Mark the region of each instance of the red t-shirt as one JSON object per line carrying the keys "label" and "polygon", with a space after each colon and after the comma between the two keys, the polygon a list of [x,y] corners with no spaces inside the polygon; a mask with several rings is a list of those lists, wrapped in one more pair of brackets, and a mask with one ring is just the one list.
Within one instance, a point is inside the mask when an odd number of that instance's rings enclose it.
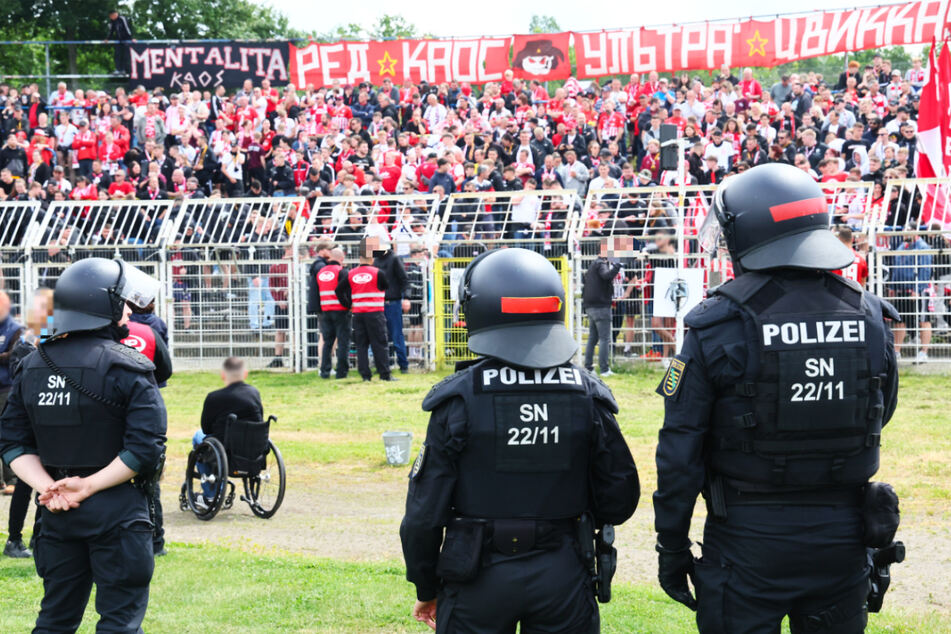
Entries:
{"label": "red t-shirt", "polygon": [[379,172],[382,182],[382,186],[385,191],[389,193],[395,193],[398,184],[402,173],[401,169],[394,165],[389,166],[383,166],[379,168]]}
{"label": "red t-shirt", "polygon": [[864,287],[868,278],[868,266],[865,258],[858,253],[852,250],[854,258],[853,263],[843,269],[833,271],[833,273],[840,275],[847,279],[854,281]]}
{"label": "red t-shirt", "polygon": [[616,112],[609,114],[603,113],[600,118],[598,125],[600,131],[603,139],[619,139],[623,133],[626,123],[624,117]]}
{"label": "red t-shirt", "polygon": [[134,186],[128,181],[124,181],[122,182],[112,182],[109,187],[108,192],[110,197],[114,195],[118,192],[126,196],[135,192]]}

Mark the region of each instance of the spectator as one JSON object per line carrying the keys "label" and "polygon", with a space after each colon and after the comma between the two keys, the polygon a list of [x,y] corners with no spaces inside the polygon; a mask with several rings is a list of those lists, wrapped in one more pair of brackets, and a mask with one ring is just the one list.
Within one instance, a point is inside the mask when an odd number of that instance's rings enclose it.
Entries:
{"label": "spectator", "polygon": [[585,352],[584,367],[590,371],[594,371],[594,348],[598,346],[598,371],[602,377],[611,376],[612,372],[609,363],[614,339],[612,329],[612,310],[614,281],[621,271],[622,265],[617,258],[622,255],[623,250],[630,247],[629,239],[619,238],[603,238],[600,244],[598,257],[593,261],[585,273],[582,296],[582,305],[588,318],[589,329]]}
{"label": "spectator", "polygon": [[770,90],[770,97],[773,102],[777,104],[781,104],[785,102],[792,92],[792,88],[789,82],[791,77],[787,74],[782,74],[779,82],[774,83]]}
{"label": "spectator", "polygon": [[406,374],[409,367],[403,330],[403,314],[410,311],[410,303],[407,295],[408,289],[408,278],[401,259],[397,256],[392,246],[382,242],[380,254],[374,257],[373,265],[386,277],[385,301],[384,314],[389,341],[393,347],[397,358],[397,363],[401,373]]}
{"label": "spectator", "polygon": [[840,240],[844,244],[852,250],[854,258],[853,263],[844,269],[832,271],[835,273],[855,282],[864,288],[866,286],[868,275],[868,269],[866,258],[853,249],[853,233],[851,228],[847,225],[839,225],[834,228],[836,235]]}
{"label": "spectator", "polygon": [[105,41],[111,40],[116,41],[114,56],[114,60],[115,68],[114,75],[126,75],[129,71],[129,47],[130,43],[134,42],[131,24],[127,17],[120,14],[117,8],[109,11],[109,30]]}
{"label": "spectator", "polygon": [[932,249],[920,236],[905,234],[895,249],[897,254],[892,257],[888,269],[889,273],[887,291],[888,297],[900,315],[901,323],[893,323],[892,328],[894,334],[896,354],[900,356],[908,328],[918,325],[919,352],[916,359],[919,363],[927,361],[932,332],[932,316],[935,312],[935,297],[932,276],[932,264],[933,256],[929,253],[913,253],[917,251],[927,251]]}
{"label": "spectator", "polygon": [[450,173],[451,161],[445,158],[441,158],[436,161],[436,169],[432,176],[427,179],[429,183],[428,190],[431,194],[437,187],[442,187],[444,194],[452,194],[455,190],[455,186],[454,181]]}
{"label": "spectator", "polygon": [[916,92],[921,90],[926,82],[927,76],[925,70],[922,66],[922,58],[917,56],[912,59],[912,67],[906,71],[905,80],[909,82],[911,86]]}
{"label": "spectator", "polygon": [[577,154],[574,149],[570,149],[565,152],[565,161],[559,170],[561,177],[561,181],[566,189],[572,189],[576,191],[578,195],[583,197],[586,191],[589,178],[589,173],[587,168],[584,164],[577,160]]}
{"label": "spectator", "polygon": [[280,368],[284,365],[283,361],[289,323],[288,319],[289,311],[288,305],[290,288],[288,277],[288,261],[292,259],[294,251],[293,246],[289,246],[284,249],[283,260],[270,266],[268,273],[269,282],[268,287],[274,302],[274,318],[275,340],[274,357],[267,367],[272,368]]}

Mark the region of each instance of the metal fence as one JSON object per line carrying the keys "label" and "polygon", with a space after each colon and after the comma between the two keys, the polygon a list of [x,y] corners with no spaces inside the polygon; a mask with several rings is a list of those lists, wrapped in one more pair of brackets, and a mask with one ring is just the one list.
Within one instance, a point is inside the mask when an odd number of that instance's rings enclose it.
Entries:
{"label": "metal fence", "polygon": [[253,367],[300,367],[300,329],[290,326],[299,322],[304,303],[294,279],[310,256],[300,244],[307,208],[303,197],[187,200],[178,208],[166,237],[166,270],[162,278],[168,290],[169,325],[176,366],[183,369],[217,367],[227,356],[240,356],[251,360]]}
{"label": "metal fence", "polygon": [[[682,317],[712,287],[732,277],[732,267],[725,253],[712,257],[699,251],[696,234],[710,207],[712,187],[657,187],[590,191],[583,200],[572,190],[548,189],[513,192],[464,192],[441,198],[433,195],[317,198],[312,207],[304,198],[208,199],[177,201],[81,201],[0,203],[0,287],[9,293],[16,312],[22,314],[35,287],[53,287],[63,268],[84,257],[123,257],[163,282],[155,312],[168,322],[173,358],[179,369],[213,369],[230,354],[247,358],[253,368],[281,367],[298,371],[316,367],[319,339],[316,318],[306,311],[309,270],[318,240],[331,239],[347,249],[348,264],[355,264],[358,240],[367,234],[391,237],[408,273],[410,308],[403,321],[410,363],[425,368],[466,357],[465,335],[453,294],[463,267],[477,254],[490,248],[519,246],[535,250],[552,260],[563,276],[569,300],[569,324],[584,349],[589,328],[582,300],[585,273],[600,252],[603,237],[624,239],[615,245],[623,268],[613,283],[611,351],[613,363],[654,362],[674,355],[683,332]],[[894,331],[905,362],[951,362],[951,231],[919,228],[920,220],[951,211],[948,180],[923,180],[890,180],[885,187],[865,182],[823,184],[831,213],[853,229],[853,248],[867,260],[869,290],[892,301],[904,318]]]}
{"label": "metal fence", "polygon": [[619,250],[614,255],[623,265],[613,283],[612,328],[610,357],[617,363],[639,360],[653,362],[673,356],[683,332],[682,318],[702,297],[706,287],[709,259],[700,253],[696,240],[697,230],[705,218],[714,186],[661,187],[589,190],[575,230],[575,271],[576,337],[585,351],[588,345],[589,323],[581,295],[586,273],[595,259],[599,257],[604,239],[612,237]]}
{"label": "metal fence", "polygon": [[[295,277],[298,296],[306,302],[308,267],[315,253],[311,253],[316,242],[323,239],[335,241],[347,252],[347,265],[357,265],[359,240],[367,235],[390,239],[397,255],[403,259],[409,286],[407,293],[411,308],[404,316],[404,335],[409,364],[428,369],[433,364],[432,298],[430,257],[435,253],[445,202],[441,203],[437,196],[429,194],[406,195],[354,196],[324,197],[317,199],[310,210],[298,242],[311,257],[301,264]],[[303,360],[298,368],[317,368],[320,336],[317,317],[301,314],[295,324],[304,343]],[[355,357],[351,353],[351,365],[355,368]]]}
{"label": "metal fence", "polygon": [[[437,258],[433,263],[432,272],[433,312],[431,318],[433,359],[436,367],[445,368],[451,363],[474,358],[467,346],[467,333],[464,316],[461,312],[458,293],[462,276],[472,257],[460,257],[456,258]],[[571,297],[573,292],[571,266],[571,259],[566,255],[548,258],[560,274],[566,297]],[[566,313],[566,325],[571,329],[574,318],[571,303],[568,303]]]}
{"label": "metal fence", "polygon": [[0,203],[0,288],[8,293],[12,306],[18,309],[27,304],[32,290],[36,285],[31,276],[32,267],[28,266],[31,253],[30,245],[41,221],[41,209],[39,203],[30,202]]}

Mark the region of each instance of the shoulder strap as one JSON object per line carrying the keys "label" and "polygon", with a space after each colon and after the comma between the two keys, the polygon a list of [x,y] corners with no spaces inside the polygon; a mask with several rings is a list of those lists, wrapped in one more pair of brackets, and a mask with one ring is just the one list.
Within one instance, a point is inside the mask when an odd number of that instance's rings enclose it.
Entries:
{"label": "shoulder strap", "polygon": [[587,377],[590,397],[604,405],[614,414],[619,413],[619,408],[611,390],[601,379],[589,371],[584,371],[583,375]]}
{"label": "shoulder strap", "polygon": [[443,379],[433,387],[424,399],[422,406],[423,411],[433,411],[442,403],[451,398],[457,396],[465,398],[466,392],[466,379],[470,376],[470,372],[466,370],[462,370],[451,375]]}
{"label": "shoulder strap", "polygon": [[50,359],[45,350],[44,344],[39,344],[37,350],[39,355],[52,372],[64,380],[71,388],[93,400],[115,409],[125,410],[125,406],[104,396],[96,393],[87,388],[79,382],[75,380],[64,372]]}
{"label": "shoulder strap", "polygon": [[760,273],[753,272],[742,275],[717,287],[713,292],[714,295],[722,295],[731,299],[740,305],[744,305],[764,286],[770,281],[771,277]]}

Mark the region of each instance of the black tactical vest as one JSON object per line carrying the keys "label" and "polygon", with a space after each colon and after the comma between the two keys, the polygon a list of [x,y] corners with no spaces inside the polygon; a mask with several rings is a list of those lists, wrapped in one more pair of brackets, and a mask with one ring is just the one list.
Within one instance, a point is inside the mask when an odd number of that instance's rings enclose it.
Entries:
{"label": "black tactical vest", "polygon": [[423,409],[430,411],[450,397],[457,396],[464,398],[468,420],[462,425],[449,421],[451,428],[463,430],[464,438],[453,438],[462,448],[458,456],[458,476],[452,502],[456,514],[467,517],[495,519],[560,519],[578,516],[589,507],[589,455],[593,440],[594,398],[602,399],[616,413],[616,405],[607,387],[581,369],[570,365],[540,370],[512,367],[494,359],[484,359],[450,377],[435,387],[423,403]]}
{"label": "black tactical vest", "polygon": [[73,468],[100,468],[112,462],[123,447],[127,395],[121,393],[115,373],[107,375],[114,365],[140,372],[151,372],[155,367],[143,355],[113,340],[94,336],[74,335],[42,345],[49,358],[61,371],[88,391],[115,403],[118,407],[108,405],[81,393],[50,368],[37,351],[24,359],[22,367],[22,398],[32,424],[41,462],[48,467]]}
{"label": "black tactical vest", "polygon": [[713,438],[710,448],[710,467],[740,489],[752,490],[790,490],[863,484],[878,470],[880,438],[884,406],[881,385],[885,375],[885,332],[880,301],[837,275],[787,277],[748,273],[714,291],[742,306],[756,333],[743,381],[722,390],[714,408]]}

